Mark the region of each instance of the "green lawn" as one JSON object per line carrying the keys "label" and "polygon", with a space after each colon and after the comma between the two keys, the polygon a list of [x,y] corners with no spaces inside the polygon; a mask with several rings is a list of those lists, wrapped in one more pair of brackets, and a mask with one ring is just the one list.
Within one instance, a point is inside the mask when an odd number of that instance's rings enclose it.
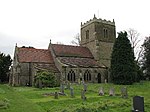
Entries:
{"label": "green lawn", "polygon": [[[145,112],[150,112],[150,82],[146,81],[148,82],[137,83],[133,85],[126,85],[126,86],[128,90],[128,99],[125,99],[121,98],[120,93],[120,88],[125,86],[121,85],[105,84],[88,84],[88,89],[86,94],[87,100],[82,102],[81,97],[81,93],[82,85],[73,84],[72,86],[74,89],[75,97],[73,98],[70,97],[70,91],[67,89],[65,90],[66,96],[59,96],[59,98],[54,100],[54,96],[45,96],[42,94],[47,93],[51,93],[57,91],[59,92],[59,88],[48,88],[40,89],[29,87],[11,87],[7,85],[0,85],[0,112],[127,112],[131,111],[132,107],[132,97],[136,95],[143,96],[144,96],[145,108]],[[108,93],[110,87],[114,87],[116,96],[109,96]],[[104,87],[105,95],[103,96],[98,96],[98,93],[99,87]]]}

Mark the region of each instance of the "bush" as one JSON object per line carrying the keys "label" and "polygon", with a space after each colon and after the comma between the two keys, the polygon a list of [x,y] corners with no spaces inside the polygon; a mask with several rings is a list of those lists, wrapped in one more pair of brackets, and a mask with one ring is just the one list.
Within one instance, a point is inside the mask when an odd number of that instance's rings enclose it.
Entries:
{"label": "bush", "polygon": [[56,87],[58,84],[55,76],[54,73],[46,71],[42,71],[38,72],[35,76],[35,86],[40,88],[45,87]]}

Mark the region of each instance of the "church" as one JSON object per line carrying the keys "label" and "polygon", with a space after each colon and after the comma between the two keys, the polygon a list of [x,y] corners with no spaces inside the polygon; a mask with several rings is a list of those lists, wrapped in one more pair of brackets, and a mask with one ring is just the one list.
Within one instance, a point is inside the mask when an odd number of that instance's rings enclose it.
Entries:
{"label": "church", "polygon": [[88,83],[104,83],[105,81],[109,82],[110,76],[109,77],[109,72],[111,57],[113,46],[116,36],[116,34],[115,21],[109,21],[98,18],[94,15],[93,19],[91,19],[88,21],[84,23],[81,22],[81,28],[80,32],[81,36],[81,41],[80,46],[54,44],[50,41],[47,49],[39,49],[32,47],[24,47],[26,46],[19,47],[16,45],[15,47],[13,63],[11,70],[11,74],[9,79],[9,83],[13,86],[25,86],[27,85],[32,86],[34,83],[34,78],[37,73],[42,70],[50,71],[50,72],[54,73],[56,77],[58,82],[61,83],[61,81],[68,81],[71,83],[77,83],[79,80]]}

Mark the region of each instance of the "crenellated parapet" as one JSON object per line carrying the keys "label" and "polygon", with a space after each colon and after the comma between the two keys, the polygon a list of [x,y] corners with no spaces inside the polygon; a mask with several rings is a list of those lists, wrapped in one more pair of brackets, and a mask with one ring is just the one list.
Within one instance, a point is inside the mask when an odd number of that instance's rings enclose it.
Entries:
{"label": "crenellated parapet", "polygon": [[82,28],[94,22],[97,22],[111,25],[115,26],[115,22],[113,18],[113,21],[108,20],[99,18],[100,19],[96,18],[95,14],[92,20],[91,18],[89,21],[88,21],[84,23],[81,22],[81,28]]}

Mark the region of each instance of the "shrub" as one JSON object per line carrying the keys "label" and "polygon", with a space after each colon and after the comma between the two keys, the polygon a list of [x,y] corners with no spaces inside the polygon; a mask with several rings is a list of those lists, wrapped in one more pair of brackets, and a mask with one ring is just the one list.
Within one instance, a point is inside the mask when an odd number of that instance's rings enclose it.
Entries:
{"label": "shrub", "polygon": [[54,87],[58,85],[56,78],[54,74],[54,73],[46,71],[42,71],[38,72],[35,76],[35,86],[40,88],[45,87]]}

